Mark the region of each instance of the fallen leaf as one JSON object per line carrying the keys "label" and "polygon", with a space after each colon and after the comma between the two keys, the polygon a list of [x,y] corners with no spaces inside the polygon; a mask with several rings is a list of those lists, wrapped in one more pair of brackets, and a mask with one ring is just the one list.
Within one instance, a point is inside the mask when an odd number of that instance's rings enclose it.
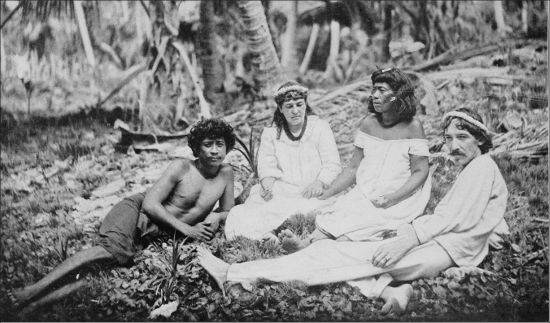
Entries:
{"label": "fallen leaf", "polygon": [[166,318],[169,318],[177,309],[179,305],[179,301],[177,300],[169,303],[165,304],[154,310],[150,313],[149,317],[150,319],[154,319],[160,316],[162,316]]}

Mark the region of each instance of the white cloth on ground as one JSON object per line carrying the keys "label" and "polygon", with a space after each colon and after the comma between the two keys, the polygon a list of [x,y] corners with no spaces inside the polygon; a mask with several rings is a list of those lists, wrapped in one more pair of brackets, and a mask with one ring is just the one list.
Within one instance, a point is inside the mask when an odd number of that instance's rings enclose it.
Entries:
{"label": "white cloth on ground", "polygon": [[362,293],[370,297],[377,297],[392,279],[406,281],[418,278],[433,276],[453,265],[464,266],[477,266],[486,255],[490,237],[503,222],[508,192],[499,170],[493,160],[487,155],[482,155],[474,160],[462,170],[452,187],[432,214],[417,219],[412,223],[421,244],[414,248],[395,264],[385,269],[373,266],[370,261],[378,246],[392,240],[358,242],[336,241],[328,239],[318,241],[295,253],[275,259],[269,259],[230,265],[227,277],[229,281],[250,283],[262,279],[276,282],[293,281],[301,281],[309,285],[314,285],[344,281],[352,281],[352,285],[360,287]]}
{"label": "white cloth on ground", "polygon": [[315,242],[306,248],[293,254],[274,259],[267,259],[230,265],[227,274],[228,281],[246,284],[264,280],[272,282],[278,282],[299,281],[308,285],[318,285],[346,281],[351,285],[359,288],[366,297],[379,297],[385,287],[393,280],[406,281],[424,277],[432,277],[449,267],[453,266],[453,262],[446,252],[435,241],[413,248],[408,254],[395,264],[387,268],[376,267],[370,261],[378,246],[392,240],[359,242],[341,241],[326,239]]}
{"label": "white cloth on ground", "polygon": [[301,196],[302,191],[315,180],[319,180],[325,184],[330,184],[341,171],[339,155],[332,130],[327,122],[315,116],[308,116],[308,122],[303,137],[298,141],[291,141],[282,130],[277,140],[277,129],[273,127],[265,128],[262,134],[258,155],[258,171],[260,180],[270,176],[277,179],[273,187],[273,199],[267,202],[260,196],[261,188],[259,184],[252,187],[250,194],[245,203],[232,208],[227,218],[225,226],[225,234],[228,239],[233,239],[238,236],[242,236],[253,239],[260,239],[279,226],[290,216],[296,214],[306,214],[318,208],[333,203],[333,200],[306,199]]}
{"label": "white cloth on ground", "polygon": [[352,241],[375,240],[377,235],[386,230],[392,230],[404,223],[409,223],[414,219],[422,214],[429,200],[431,189],[431,176],[429,176],[421,188],[399,203],[385,209],[375,207],[371,201],[375,197],[397,191],[411,177],[410,162],[410,155],[423,156],[429,156],[427,139],[410,139],[384,140],[359,131],[354,142],[356,146],[363,149],[364,156],[358,168],[356,176],[356,186],[349,192],[339,197],[333,206],[325,212],[317,216],[316,223],[320,230],[337,238],[343,235]]}

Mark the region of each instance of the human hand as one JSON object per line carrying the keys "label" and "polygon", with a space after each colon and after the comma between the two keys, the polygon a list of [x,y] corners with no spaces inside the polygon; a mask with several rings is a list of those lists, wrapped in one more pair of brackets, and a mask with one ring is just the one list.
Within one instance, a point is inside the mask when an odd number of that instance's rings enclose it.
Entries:
{"label": "human hand", "polygon": [[209,226],[213,231],[215,233],[219,227],[221,221],[221,217],[219,213],[215,212],[211,212],[202,223]]}
{"label": "human hand", "polygon": [[375,207],[380,208],[387,208],[395,204],[388,196],[389,195],[381,195],[371,199],[371,201]]}
{"label": "human hand", "polygon": [[266,201],[268,201],[272,199],[273,198],[273,194],[272,190],[275,182],[275,178],[271,177],[267,177],[262,180],[260,184],[261,188],[260,192],[260,196]]}
{"label": "human hand", "polygon": [[391,266],[401,259],[413,248],[419,244],[419,242],[411,225],[406,225],[406,227],[402,226],[397,231],[398,233],[395,239],[379,246],[374,253],[371,261],[374,266],[385,268]]}
{"label": "human hand", "polygon": [[262,187],[260,193],[260,195],[266,202],[271,200],[273,198],[273,194],[270,188],[269,190]]}
{"label": "human hand", "polygon": [[306,198],[312,198],[321,196],[323,193],[324,184],[320,181],[319,180],[315,180],[315,181],[308,185],[302,192],[302,196]]}
{"label": "human hand", "polygon": [[200,222],[191,227],[190,228],[187,233],[188,236],[195,239],[210,240],[213,238],[215,230],[212,229],[210,223]]}

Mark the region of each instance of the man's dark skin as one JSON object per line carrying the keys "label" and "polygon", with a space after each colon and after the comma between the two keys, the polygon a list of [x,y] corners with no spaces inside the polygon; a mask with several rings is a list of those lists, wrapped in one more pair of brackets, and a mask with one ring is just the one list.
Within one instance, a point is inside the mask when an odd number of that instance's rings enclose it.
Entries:
{"label": "man's dark skin", "polygon": [[[226,144],[224,138],[207,138],[202,140],[198,153],[198,158],[194,161],[182,159],[172,162],[151,189],[149,189],[142,204],[142,211],[146,213],[153,222],[175,230],[187,236],[198,239],[211,239],[218,227],[221,220],[225,219],[229,210],[234,204],[234,191],[233,172],[230,165],[222,164],[227,152]],[[103,260],[115,260],[114,256],[100,245],[76,253],[55,268],[38,282],[12,293],[15,304],[25,303],[63,277],[72,271],[88,263]],[[72,286],[68,285],[41,298],[50,301],[65,296]],[[212,212],[213,207],[219,199],[219,212]],[[30,308],[40,305],[42,301],[38,300],[28,306]]]}

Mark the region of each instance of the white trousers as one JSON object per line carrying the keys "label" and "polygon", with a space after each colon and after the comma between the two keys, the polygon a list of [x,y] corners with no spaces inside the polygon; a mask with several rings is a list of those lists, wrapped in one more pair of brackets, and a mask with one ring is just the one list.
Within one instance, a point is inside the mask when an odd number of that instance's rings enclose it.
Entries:
{"label": "white trousers", "polygon": [[231,264],[227,274],[227,280],[247,284],[262,280],[278,282],[300,281],[308,285],[316,285],[346,281],[351,285],[358,287],[365,296],[375,298],[380,296],[383,290],[392,280],[405,281],[435,276],[444,270],[455,265],[446,251],[434,241],[415,247],[395,264],[387,268],[377,267],[371,264],[372,257],[378,246],[392,240],[362,242],[344,241],[337,241],[327,239],[316,242],[304,249],[292,254],[278,258]]}

